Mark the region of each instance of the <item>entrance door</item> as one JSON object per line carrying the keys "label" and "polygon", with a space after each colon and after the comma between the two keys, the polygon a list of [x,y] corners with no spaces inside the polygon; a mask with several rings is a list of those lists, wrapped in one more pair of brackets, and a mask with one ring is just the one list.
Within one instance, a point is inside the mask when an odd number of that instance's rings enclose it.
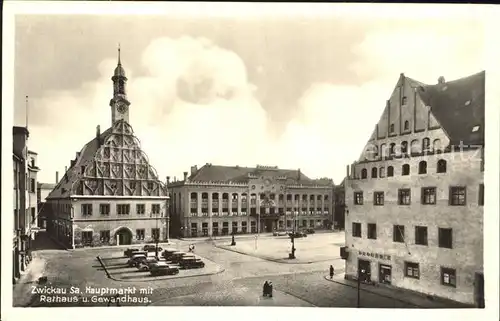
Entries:
{"label": "entrance door", "polygon": [[116,245],[130,245],[132,241],[132,236],[131,232],[127,229],[126,228],[122,228],[116,233],[117,237],[118,244]]}
{"label": "entrance door", "polygon": [[362,282],[364,281],[369,282],[371,281],[371,268],[370,261],[359,259],[358,260],[358,266],[359,276]]}
{"label": "entrance door", "polygon": [[485,308],[484,295],[484,277],[483,273],[476,273],[475,276],[475,280],[474,284],[476,297],[476,306],[479,308]]}
{"label": "entrance door", "polygon": [[380,264],[379,265],[379,282],[385,284],[391,284],[391,276],[392,268],[390,265]]}

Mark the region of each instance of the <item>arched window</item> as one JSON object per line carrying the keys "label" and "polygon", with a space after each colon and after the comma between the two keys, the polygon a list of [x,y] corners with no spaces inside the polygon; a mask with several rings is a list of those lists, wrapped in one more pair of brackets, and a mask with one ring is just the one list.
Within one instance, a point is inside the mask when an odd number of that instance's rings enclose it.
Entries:
{"label": "arched window", "polygon": [[389,132],[392,133],[395,131],[394,124],[390,124],[390,128]]}
{"label": "arched window", "polygon": [[440,139],[436,139],[433,141],[433,145],[432,147],[434,151],[435,152],[437,153],[442,152],[441,140]]}
{"label": "arched window", "polygon": [[421,152],[421,148],[419,141],[415,139],[416,140],[412,140],[410,146],[410,153],[413,154],[417,154]]}
{"label": "arched window", "polygon": [[378,146],[370,143],[367,147],[366,150],[365,155],[365,159],[370,161],[375,160],[378,158]]}
{"label": "arched window", "polygon": [[421,174],[426,174],[427,172],[427,162],[425,161],[421,161],[420,160],[419,165],[418,169],[419,167],[418,173]]}
{"label": "arched window", "polygon": [[404,124],[404,129],[405,131],[409,130],[409,121],[405,121]]}
{"label": "arched window", "polygon": [[192,192],[190,195],[190,199],[193,201],[196,201],[197,199],[197,194],[196,192]]}
{"label": "arched window", "polygon": [[408,152],[408,143],[407,141],[403,141],[401,144],[401,153],[403,154],[407,154]]}
{"label": "arched window", "polygon": [[394,156],[395,154],[395,143],[391,143],[390,145],[389,154],[390,156]]}
{"label": "arched window", "polygon": [[373,167],[371,171],[371,177],[373,178],[377,178],[377,174],[378,172],[376,167]]}
{"label": "arched window", "polygon": [[386,148],[387,150],[386,144],[381,144],[380,147],[380,151],[379,151],[382,158],[388,155],[387,154]]}
{"label": "arched window", "polygon": [[212,196],[212,200],[218,200],[219,196],[219,194],[217,193],[213,193]]}
{"label": "arched window", "polygon": [[202,199],[208,199],[208,193],[204,192],[203,194],[202,192]]}
{"label": "arched window", "polygon": [[403,105],[406,105],[407,103],[407,97],[405,96],[403,97],[402,98],[401,104]]}
{"label": "arched window", "polygon": [[408,164],[404,164],[402,167],[402,175],[404,175],[405,176],[410,174],[410,166]]}
{"label": "arched window", "polygon": [[388,166],[387,171],[387,177],[393,177],[394,175],[394,170],[393,166]]}
{"label": "arched window", "polygon": [[437,163],[437,173],[446,173],[447,169],[447,164],[446,160],[442,159],[439,159]]}
{"label": "arched window", "polygon": [[361,172],[361,177],[362,179],[366,179],[367,177],[367,171],[364,167]]}
{"label": "arched window", "polygon": [[422,152],[425,152],[430,150],[430,139],[428,138],[424,138],[422,142]]}
{"label": "arched window", "polygon": [[380,178],[384,178],[385,176],[385,169],[384,167],[380,167],[379,170],[379,176]]}
{"label": "arched window", "polygon": [[229,196],[228,193],[223,193],[222,196],[223,200],[228,200]]}

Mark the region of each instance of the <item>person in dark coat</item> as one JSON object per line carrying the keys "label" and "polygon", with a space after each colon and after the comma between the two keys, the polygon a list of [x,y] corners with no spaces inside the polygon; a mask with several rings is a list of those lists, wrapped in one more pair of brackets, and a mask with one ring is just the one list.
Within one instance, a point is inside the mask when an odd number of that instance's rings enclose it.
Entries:
{"label": "person in dark coat", "polygon": [[334,269],[333,265],[330,265],[330,269],[329,273],[330,275],[330,279],[332,279],[334,274]]}
{"label": "person in dark coat", "polygon": [[269,289],[269,285],[267,281],[266,280],[263,286],[263,295],[264,297],[268,295]]}
{"label": "person in dark coat", "polygon": [[273,297],[273,286],[272,282],[269,282],[268,285],[269,292],[268,293],[269,297]]}

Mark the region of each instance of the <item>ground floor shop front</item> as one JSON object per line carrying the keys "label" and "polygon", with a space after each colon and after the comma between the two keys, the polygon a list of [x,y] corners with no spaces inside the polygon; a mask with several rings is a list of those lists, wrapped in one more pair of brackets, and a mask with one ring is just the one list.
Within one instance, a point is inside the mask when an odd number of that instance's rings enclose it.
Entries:
{"label": "ground floor shop front", "polygon": [[262,233],[271,232],[278,230],[298,230],[307,228],[320,230],[327,229],[331,227],[330,221],[320,217],[300,217],[295,220],[276,217],[268,218],[260,218],[252,216],[228,216],[224,217],[218,216],[210,217],[192,217],[186,222],[184,227],[181,227],[181,237],[217,236],[245,234],[258,232]]}
{"label": "ground floor shop front", "polygon": [[167,241],[169,237],[168,229],[168,225],[161,221],[153,218],[151,219],[146,218],[135,220],[127,219],[117,220],[85,220],[77,221],[61,219],[50,221],[47,226],[47,232],[51,235],[60,243],[69,248],[91,247],[113,245],[123,245],[147,243],[154,243],[157,239],[161,242]]}
{"label": "ground floor shop front", "polygon": [[349,252],[346,259],[346,278],[359,280],[363,282],[388,286],[420,293],[432,297],[443,298],[484,308],[484,279],[482,271],[478,271],[477,267],[464,266],[453,262],[429,262],[422,258],[407,256],[395,256],[383,251],[367,250],[356,251],[348,249]]}

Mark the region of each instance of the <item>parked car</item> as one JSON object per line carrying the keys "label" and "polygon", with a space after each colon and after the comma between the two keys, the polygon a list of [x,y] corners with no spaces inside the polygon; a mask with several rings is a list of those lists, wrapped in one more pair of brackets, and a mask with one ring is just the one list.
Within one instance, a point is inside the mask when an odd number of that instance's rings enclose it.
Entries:
{"label": "parked car", "polygon": [[288,235],[289,232],[285,230],[276,230],[273,232],[273,236],[284,236]]}
{"label": "parked car", "polygon": [[144,252],[141,249],[137,248],[127,248],[124,252],[124,256],[129,257],[133,256],[132,255],[132,253],[140,252]]}
{"label": "parked car", "polygon": [[179,269],[175,267],[170,266],[164,262],[159,262],[157,263],[151,264],[149,269],[152,276],[167,275],[174,275],[179,273]]}
{"label": "parked car", "polygon": [[289,234],[290,239],[293,235],[294,238],[298,238],[307,237],[307,234],[303,232],[298,231],[298,232],[293,233],[289,233]]}
{"label": "parked car", "polygon": [[205,263],[200,259],[195,257],[183,257],[179,263],[180,268],[184,269],[199,268],[203,268],[205,267]]}
{"label": "parked car", "polygon": [[141,271],[149,271],[150,268],[152,264],[155,264],[159,262],[156,258],[152,257],[146,257],[142,259],[138,259],[136,262],[136,268]]}
{"label": "parked car", "polygon": [[[156,245],[145,245],[144,244],[143,251],[150,252],[156,252]],[[159,253],[163,251],[164,250],[160,247],[158,247],[158,251]]]}
{"label": "parked car", "polygon": [[315,232],[316,231],[312,228],[307,228],[305,231],[305,233],[310,234],[314,234]]}
{"label": "parked car", "polygon": [[169,248],[165,249],[162,253],[161,256],[167,260],[171,257],[173,253],[178,252],[179,252],[179,250],[171,248]]}
{"label": "parked car", "polygon": [[182,257],[187,256],[194,256],[193,254],[179,251],[172,254],[169,260],[173,263],[179,263]]}
{"label": "parked car", "polygon": [[145,253],[142,253],[138,254],[133,254],[127,262],[127,265],[130,267],[134,267],[139,262],[147,259],[147,255]]}

